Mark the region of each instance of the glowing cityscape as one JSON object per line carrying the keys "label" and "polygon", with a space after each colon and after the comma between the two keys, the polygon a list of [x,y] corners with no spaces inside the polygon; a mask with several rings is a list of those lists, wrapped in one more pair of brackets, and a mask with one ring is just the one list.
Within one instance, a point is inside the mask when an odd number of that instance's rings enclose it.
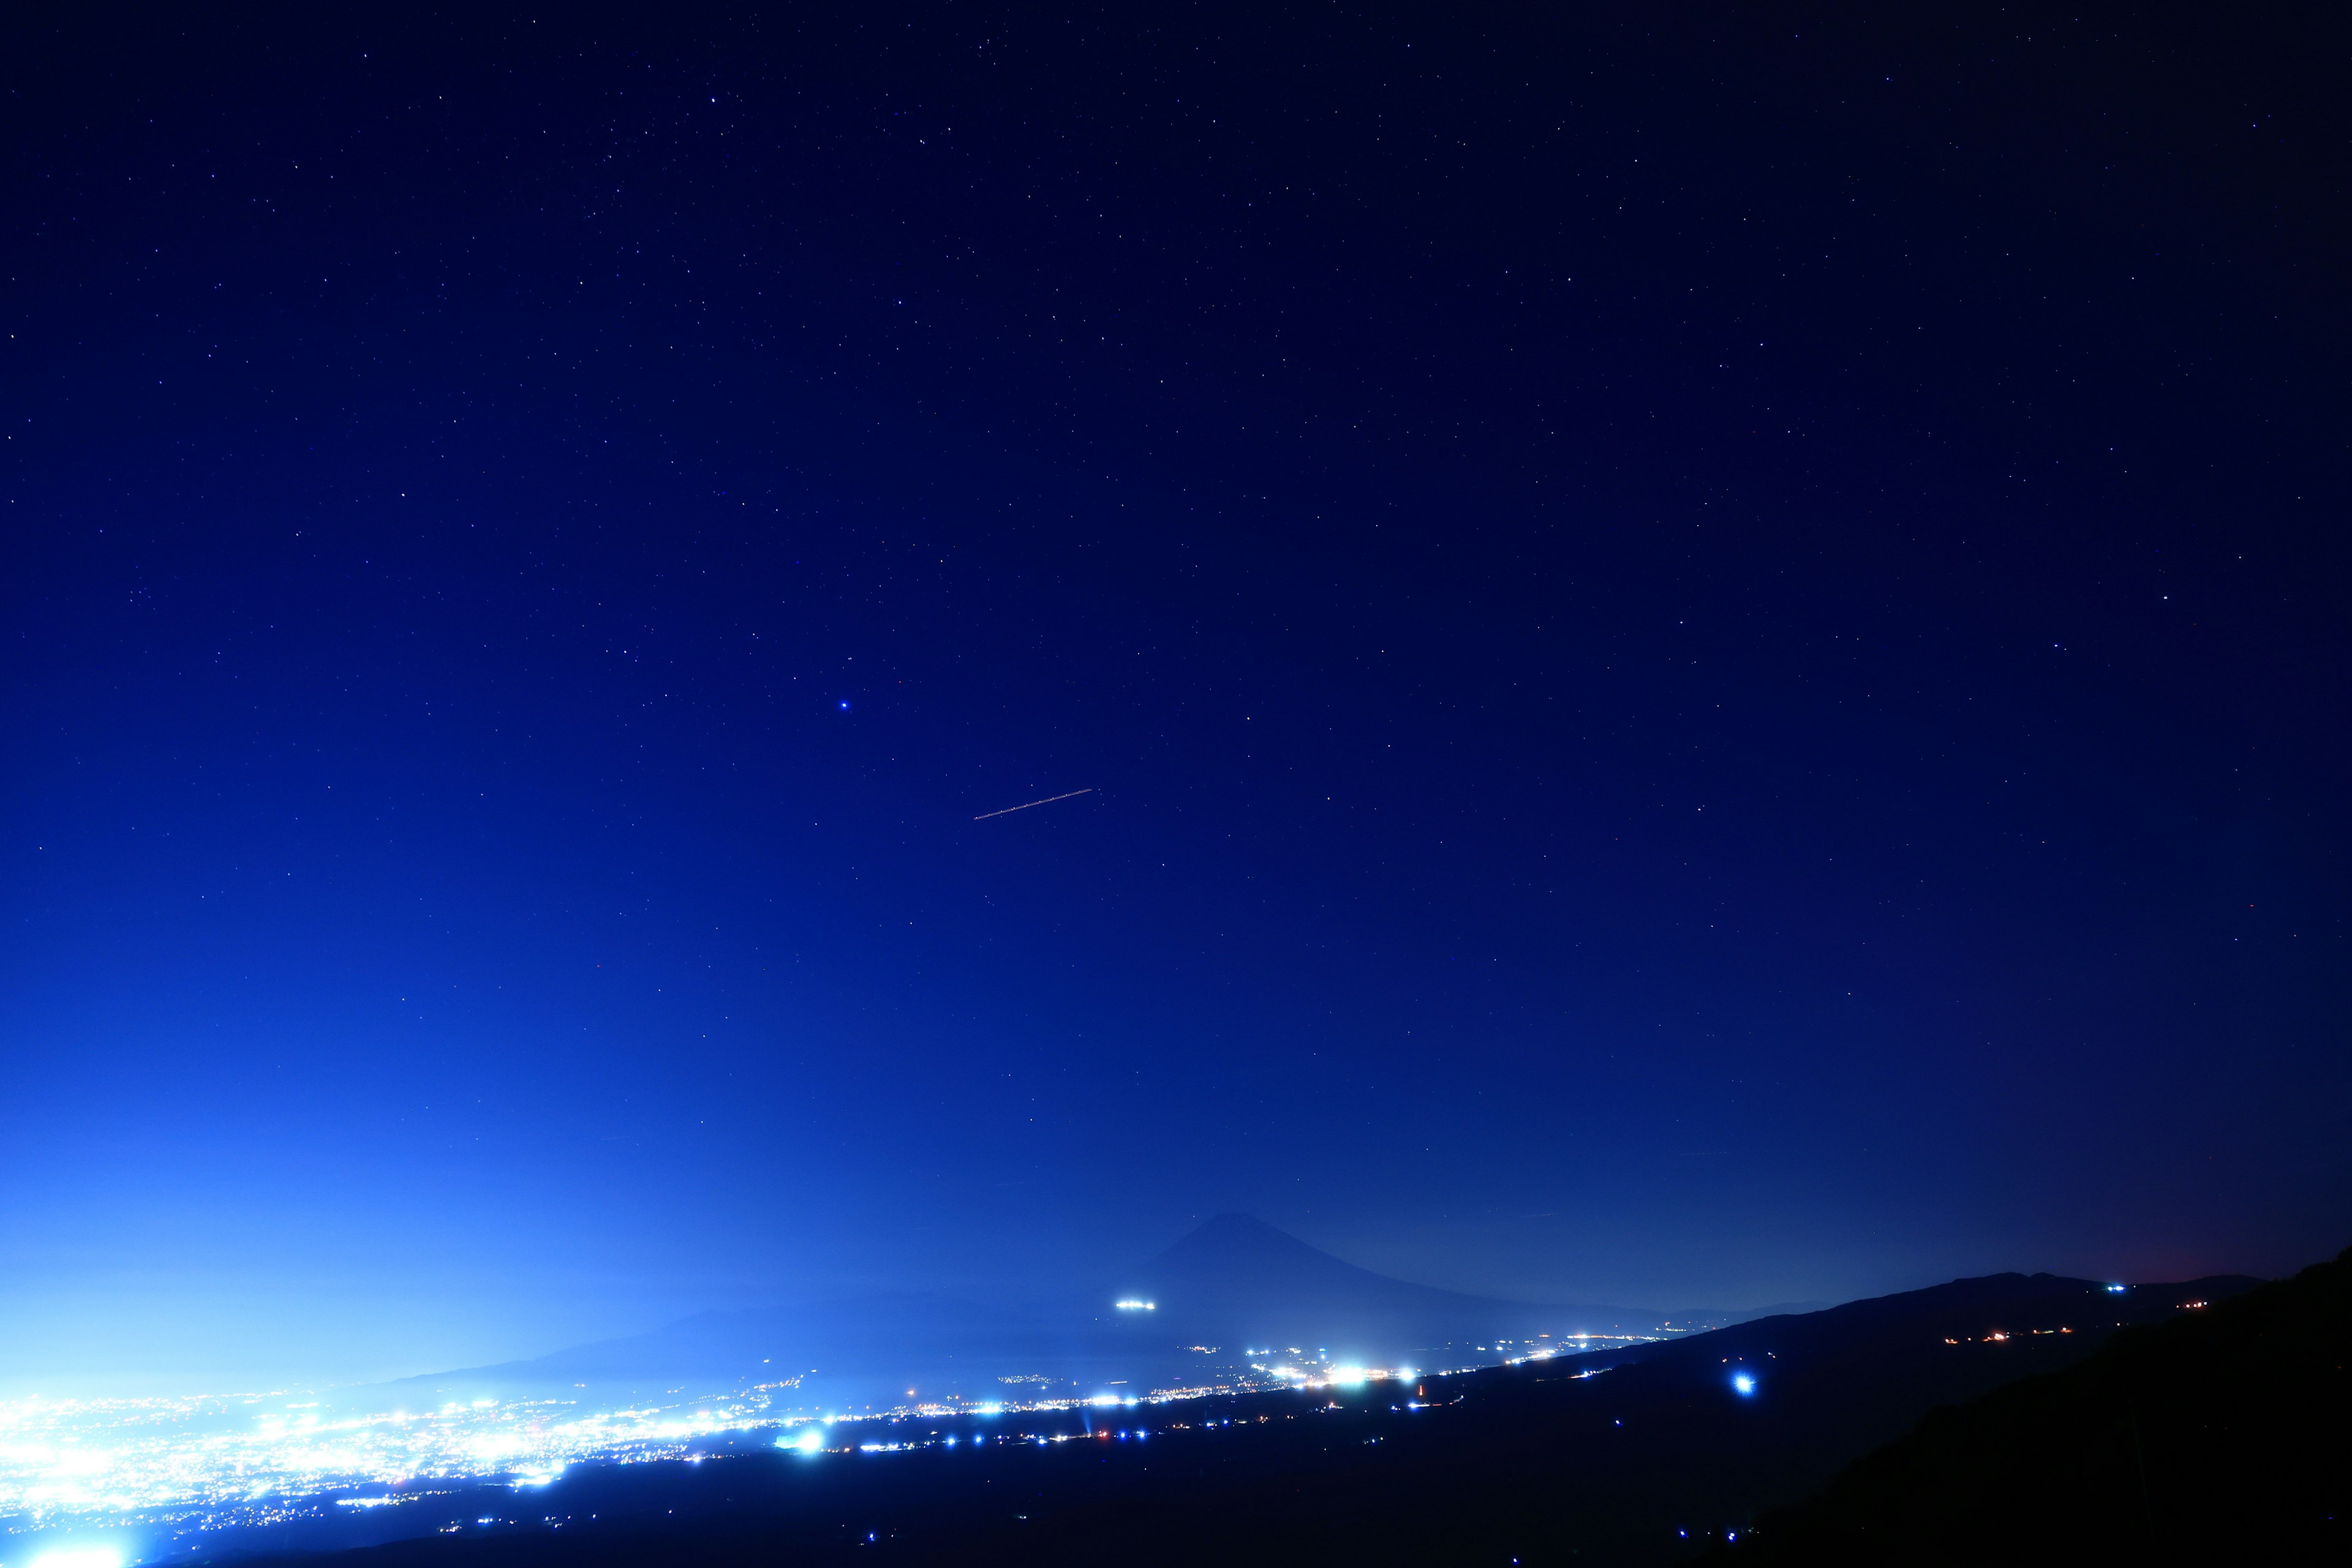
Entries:
{"label": "glowing cityscape", "polygon": [[268,1522],[334,1506],[375,1507],[386,1488],[500,1479],[520,1488],[544,1483],[581,1458],[674,1458],[696,1439],[775,1423],[767,1407],[772,1391],[761,1389],[734,1399],[669,1407],[593,1411],[557,1401],[483,1401],[430,1410],[342,1415],[315,1398],[257,1395],[194,1399],[21,1400],[0,1404],[0,1524],[11,1538],[73,1523],[208,1529]]}
{"label": "glowing cityscape", "polygon": [[[727,1395],[603,1410],[585,1398],[480,1399],[425,1409],[354,1405],[369,1390],[140,1399],[25,1398],[0,1403],[0,1568],[106,1568],[169,1556],[212,1532],[315,1520],[498,1485],[526,1495],[577,1464],[696,1458],[711,1451],[767,1446],[803,1454],[890,1451],[959,1441],[954,1434],[918,1443],[875,1440],[875,1426],[912,1416],[989,1416],[1159,1406],[1210,1395],[1412,1381],[1440,1373],[1410,1366],[1374,1367],[1337,1361],[1325,1350],[1286,1346],[1246,1349],[1244,1361],[1205,1366],[1201,1380],[1178,1387],[1088,1387],[1041,1374],[999,1379],[1012,1398],[909,1401],[885,1410],[828,1412],[807,1407],[798,1380],[747,1386]],[[1603,1341],[1583,1337],[1457,1347],[1452,1372],[1602,1348]],[[990,1441],[1046,1442],[1095,1435],[1090,1422],[1067,1433],[1003,1432]]]}

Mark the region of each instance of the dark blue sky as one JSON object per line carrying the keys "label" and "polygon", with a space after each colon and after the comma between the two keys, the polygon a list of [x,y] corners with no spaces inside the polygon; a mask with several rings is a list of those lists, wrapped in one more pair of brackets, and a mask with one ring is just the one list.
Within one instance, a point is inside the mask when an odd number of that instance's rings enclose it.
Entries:
{"label": "dark blue sky", "polygon": [[1108,1275],[1216,1211],[1248,1210],[1375,1268],[1500,1294],[1673,1306],[1846,1296],[2008,1267],[2141,1278],[2296,1267],[2352,1233],[2346,965],[2345,26],[2340,18],[2072,20],[2063,10],[1864,25],[1850,15],[1693,10],[1636,25],[1433,8],[1123,6],[1053,15],[958,6],[656,22],[601,14],[18,26],[6,69],[6,689],[0,1375],[402,1372],[534,1351],[711,1306],[882,1282],[1008,1293]]}

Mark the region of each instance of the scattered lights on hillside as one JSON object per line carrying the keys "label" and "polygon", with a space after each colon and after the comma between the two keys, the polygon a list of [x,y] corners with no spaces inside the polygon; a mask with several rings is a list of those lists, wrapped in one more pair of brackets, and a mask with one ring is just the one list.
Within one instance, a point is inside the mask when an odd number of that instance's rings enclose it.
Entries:
{"label": "scattered lights on hillside", "polygon": [[[1291,1346],[1279,1364],[1267,1349],[1248,1363],[1204,1363],[1180,1386],[1127,1389],[1035,1373],[993,1377],[1024,1397],[932,1397],[858,1412],[811,1405],[798,1377],[672,1403],[602,1409],[584,1387],[558,1398],[454,1400],[432,1408],[369,1408],[357,1403],[384,1390],[323,1396],[274,1393],[187,1398],[0,1401],[0,1532],[22,1549],[48,1543],[48,1555],[0,1551],[6,1568],[118,1568],[149,1559],[163,1543],[197,1533],[366,1514],[488,1486],[531,1495],[558,1482],[571,1466],[685,1459],[747,1446],[801,1456],[891,1451],[910,1444],[854,1439],[847,1423],[979,1419],[1160,1406],[1172,1401],[1289,1389],[1335,1391],[1391,1385],[1370,1397],[1417,1410],[1415,1382],[1496,1363],[1546,1360],[1567,1347],[1547,1340],[1454,1346],[1440,1369],[1370,1367],[1357,1357]],[[1003,1442],[1061,1442],[1034,1429],[1019,1433],[964,1432],[962,1452]],[[56,1555],[86,1550],[114,1552],[107,1560]],[[92,1546],[89,1531],[102,1531],[119,1544]],[[1127,1441],[1145,1435],[1129,1421]]]}

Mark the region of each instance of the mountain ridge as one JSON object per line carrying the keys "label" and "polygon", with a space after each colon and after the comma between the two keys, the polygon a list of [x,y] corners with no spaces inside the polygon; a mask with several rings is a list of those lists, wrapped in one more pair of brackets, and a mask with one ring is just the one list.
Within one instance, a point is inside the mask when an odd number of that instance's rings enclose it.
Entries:
{"label": "mountain ridge", "polygon": [[1188,1331],[1270,1339],[1357,1339],[1383,1345],[1435,1339],[1490,1339],[1566,1330],[1615,1334],[1649,1331],[1666,1318],[1651,1309],[1517,1301],[1398,1279],[1345,1261],[1251,1215],[1229,1213],[1213,1216],[1128,1275],[1127,1297],[1149,1300],[1159,1324],[1183,1324]]}
{"label": "mountain ridge", "polygon": [[[720,1436],[681,1463],[583,1465],[533,1495],[531,1516],[500,1524],[504,1484],[445,1502],[419,1496],[415,1519],[325,1520],[310,1539],[317,1544],[454,1521],[457,1529],[348,1561],[348,1568],[603,1568],[690,1556],[863,1563],[880,1541],[896,1562],[1098,1562],[1108,1541],[1135,1563],[1584,1560],[1664,1567],[1711,1543],[1748,1554],[1759,1516],[1814,1493],[1857,1459],[1947,1408],[2081,1363],[2150,1324],[2202,1318],[2260,1282],[2224,1276],[2118,1290],[2097,1281],[2007,1271],[1650,1343],[1395,1380],[1341,1378],[1100,1412],[1088,1408],[882,1412],[820,1459],[778,1453],[764,1433]],[[1916,1560],[1900,1549],[1864,1553],[1864,1562]],[[1979,1489],[1959,1488],[1955,1507],[1975,1508]],[[1969,1562],[2029,1560],[2004,1550]]]}
{"label": "mountain ridge", "polygon": [[[815,1369],[876,1374],[889,1383],[968,1384],[1034,1373],[1048,1363],[1100,1380],[1127,1364],[1139,1376],[1176,1375],[1192,1369],[1170,1359],[1176,1346],[1213,1342],[1220,1349],[1258,1340],[1337,1348],[1365,1358],[1399,1357],[1448,1344],[1477,1346],[1548,1335],[1643,1333],[1685,1320],[1723,1323],[1746,1314],[1690,1312],[1675,1319],[1649,1309],[1517,1302],[1392,1279],[1343,1260],[1251,1215],[1217,1215],[1124,1276],[1118,1289],[1046,1298],[1024,1310],[937,1291],[870,1291],[802,1303],[699,1312],[638,1334],[584,1342],[537,1356],[399,1379],[389,1386],[446,1393],[520,1387],[702,1385],[773,1382]],[[1148,1310],[1119,1311],[1114,1301],[1141,1298],[1154,1303]]]}

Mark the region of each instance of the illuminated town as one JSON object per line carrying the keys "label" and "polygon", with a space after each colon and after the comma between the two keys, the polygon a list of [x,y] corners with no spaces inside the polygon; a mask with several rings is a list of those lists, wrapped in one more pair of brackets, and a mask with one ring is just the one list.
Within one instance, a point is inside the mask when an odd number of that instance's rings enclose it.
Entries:
{"label": "illuminated town", "polygon": [[[141,1399],[25,1398],[0,1403],[0,1568],[100,1568],[171,1556],[214,1532],[311,1521],[499,1485],[526,1495],[580,1462],[632,1463],[770,1446],[803,1453],[894,1451],[929,1444],[877,1440],[878,1426],[913,1415],[983,1416],[1086,1412],[1284,1388],[1341,1387],[1437,1375],[1441,1369],[1346,1365],[1318,1348],[1243,1346],[1241,1361],[1204,1359],[1199,1381],[1146,1390],[1086,1385],[1042,1374],[1003,1377],[1003,1398],[926,1401],[918,1395],[890,1408],[831,1411],[808,1406],[798,1380],[746,1386],[726,1395],[602,1410],[587,1398],[480,1399],[425,1409],[355,1405],[381,1389]],[[1452,1348],[1448,1372],[1631,1343],[1630,1337],[1566,1336]],[[1047,1442],[1088,1431],[1078,1426],[1051,1432],[1003,1430],[995,1439]],[[1218,1348],[1190,1347],[1209,1359]]]}
{"label": "illuminated town", "polygon": [[318,1515],[329,1507],[368,1507],[388,1500],[388,1489],[500,1479],[520,1488],[546,1482],[573,1462],[592,1457],[625,1459],[677,1456],[698,1438],[777,1423],[768,1405],[774,1391],[755,1388],[739,1398],[670,1407],[592,1411],[561,1401],[482,1401],[433,1410],[342,1415],[316,1398],[277,1394],[182,1399],[21,1400],[0,1405],[0,1547],[8,1568],[17,1568],[19,1539],[71,1525],[139,1526],[165,1535]]}

